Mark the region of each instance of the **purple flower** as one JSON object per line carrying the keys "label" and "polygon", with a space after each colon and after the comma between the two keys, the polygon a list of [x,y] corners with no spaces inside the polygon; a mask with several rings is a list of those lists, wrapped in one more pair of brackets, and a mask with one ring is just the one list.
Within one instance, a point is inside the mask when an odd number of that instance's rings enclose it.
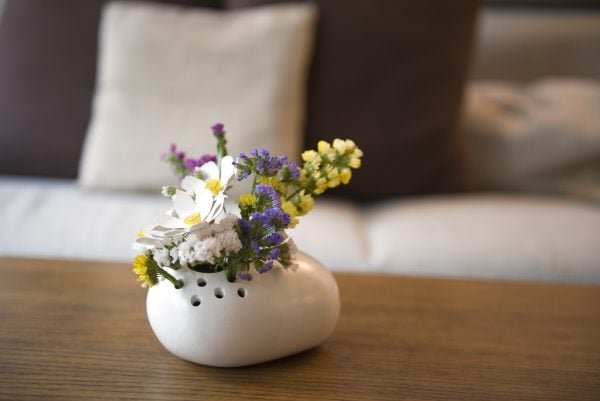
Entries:
{"label": "purple flower", "polygon": [[272,219],[264,212],[254,212],[249,215],[254,224],[259,224],[262,226],[266,229],[272,228],[274,224],[273,223]]}
{"label": "purple flower", "polygon": [[211,161],[216,163],[217,161],[217,157],[214,155],[208,154],[206,154],[202,156],[196,161],[197,167],[200,167],[206,163],[211,162]]}
{"label": "purple flower", "polygon": [[214,135],[219,138],[223,137],[225,133],[224,130],[224,125],[221,123],[217,123],[212,126],[211,127],[211,131],[212,129]]}
{"label": "purple flower", "polygon": [[255,194],[260,200],[260,198],[264,199],[268,199],[271,207],[275,207],[280,208],[280,199],[279,195],[274,188],[268,185],[260,184],[255,187]]}
{"label": "purple flower", "polygon": [[175,153],[176,151],[176,144],[172,143],[170,146],[169,150],[171,153]]}
{"label": "purple flower", "polygon": [[249,235],[251,231],[251,228],[250,221],[243,219],[238,219],[238,224],[242,233],[246,235]]}
{"label": "purple flower", "polygon": [[260,247],[260,245],[258,241],[254,241],[254,240],[250,242],[250,246],[253,252],[257,255],[259,255],[261,250]]}
{"label": "purple flower", "polygon": [[[266,237],[265,240],[269,243],[273,245],[279,245],[283,240],[283,236],[277,232],[274,232]],[[271,259],[276,259],[276,257],[274,258],[268,258]]]}
{"label": "purple flower", "polygon": [[196,167],[200,167],[206,163],[210,161],[216,162],[216,156],[208,154],[206,154],[197,159],[190,159],[192,158],[185,159],[184,163],[183,163],[185,168],[191,171],[193,171]]}
{"label": "purple flower", "polygon": [[237,273],[237,277],[241,279],[241,280],[250,281],[252,280],[252,276],[249,272],[239,271]]}
{"label": "purple flower", "polygon": [[193,159],[186,159],[184,162],[184,167],[189,170],[194,170],[194,168],[198,166],[197,161]]}
{"label": "purple flower", "polygon": [[181,159],[182,161],[185,157],[185,152],[177,152],[176,154],[177,158]]}
{"label": "purple flower", "polygon": [[299,166],[292,162],[289,162],[287,166],[288,169],[294,179],[297,180],[300,178],[300,171]]}
{"label": "purple flower", "polygon": [[273,267],[273,261],[268,261],[260,268],[258,270],[259,273],[262,274],[269,272]]}
{"label": "purple flower", "polygon": [[278,248],[273,248],[269,254],[268,256],[268,260],[274,260],[278,259],[281,253],[280,249]]}

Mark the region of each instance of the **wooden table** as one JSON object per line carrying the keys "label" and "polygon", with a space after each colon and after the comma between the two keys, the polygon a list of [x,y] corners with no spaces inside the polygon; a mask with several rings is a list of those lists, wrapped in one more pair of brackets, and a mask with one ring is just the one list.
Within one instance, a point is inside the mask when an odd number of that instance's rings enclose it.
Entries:
{"label": "wooden table", "polygon": [[161,400],[247,399],[368,400],[492,399],[549,400],[600,400],[600,287],[472,281],[364,275],[337,275],[342,297],[342,318],[334,334],[318,348],[280,360],[251,367],[229,369],[204,367],[183,361],[169,354],[156,340],[146,320],[145,309],[145,290],[137,285],[128,265],[117,264],[2,259],[0,263],[0,400],[92,399]]}

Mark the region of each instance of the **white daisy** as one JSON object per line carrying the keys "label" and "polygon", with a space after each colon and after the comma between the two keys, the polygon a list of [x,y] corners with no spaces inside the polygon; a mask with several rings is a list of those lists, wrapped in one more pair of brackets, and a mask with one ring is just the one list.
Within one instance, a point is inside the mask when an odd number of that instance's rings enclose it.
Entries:
{"label": "white daisy", "polygon": [[182,181],[181,185],[183,190],[189,193],[196,193],[205,190],[209,190],[216,199],[220,196],[226,197],[225,192],[229,186],[230,182],[235,174],[235,165],[232,156],[226,156],[221,159],[220,166],[213,162],[208,162],[195,170],[195,176],[186,176]]}
{"label": "white daisy", "polygon": [[179,191],[172,197],[173,203],[173,209],[168,212],[157,217],[157,222],[159,226],[167,232],[177,233],[179,231],[189,232],[201,228],[201,226],[215,219],[222,209],[222,203],[215,199],[210,190],[204,189],[191,194],[190,192]]}

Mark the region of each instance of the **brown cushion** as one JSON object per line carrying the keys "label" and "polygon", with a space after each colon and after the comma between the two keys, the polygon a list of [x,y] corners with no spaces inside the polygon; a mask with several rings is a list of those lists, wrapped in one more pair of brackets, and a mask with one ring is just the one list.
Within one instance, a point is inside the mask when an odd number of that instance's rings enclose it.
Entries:
{"label": "brown cushion", "polygon": [[[336,193],[360,200],[377,200],[399,195],[430,193],[457,189],[456,172],[459,155],[455,143],[458,114],[469,57],[478,2],[474,0],[455,2],[444,0],[429,1],[419,0],[390,1],[386,0],[317,0],[320,15],[315,53],[310,80],[306,145],[313,147],[320,138],[348,137],[354,139],[365,151],[363,168],[355,174],[352,184]],[[233,8],[273,3],[265,0],[226,0],[225,4]]]}
{"label": "brown cushion", "polygon": [[[76,177],[81,148],[89,118],[95,78],[97,33],[101,9],[106,0],[7,0],[0,23],[0,174],[15,174],[72,177]],[[218,7],[220,0],[175,0],[170,3]]]}

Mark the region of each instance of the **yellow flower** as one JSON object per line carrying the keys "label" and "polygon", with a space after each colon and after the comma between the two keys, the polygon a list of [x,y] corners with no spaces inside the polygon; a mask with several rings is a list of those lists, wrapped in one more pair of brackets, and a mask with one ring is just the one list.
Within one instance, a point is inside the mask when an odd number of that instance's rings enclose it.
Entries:
{"label": "yellow flower", "polygon": [[315,190],[313,192],[316,194],[322,194],[327,188],[327,179],[324,177],[322,177],[316,180],[316,182],[315,186],[316,186]]}
{"label": "yellow flower", "polygon": [[298,222],[297,216],[299,215],[299,211],[293,203],[293,202],[289,201],[282,197],[281,200],[281,206],[282,210],[290,215],[290,218],[291,222],[289,227],[292,228],[296,226]]}
{"label": "yellow flower", "polygon": [[240,208],[251,207],[255,207],[256,205],[256,199],[255,195],[251,194],[247,193],[249,194],[241,194],[238,200],[238,205],[239,203]]}
{"label": "yellow flower", "polygon": [[285,184],[283,184],[276,176],[272,176],[270,177],[262,177],[260,181],[263,185],[264,184],[268,185],[274,188],[277,192],[281,194],[285,194],[287,192],[287,188]]}
{"label": "yellow flower", "polygon": [[358,157],[351,157],[348,164],[351,168],[357,169],[361,167],[361,159]]}
{"label": "yellow flower", "polygon": [[336,138],[335,140],[334,138],[333,145],[334,149],[340,154],[342,155],[345,154],[346,150],[346,142],[338,138]]}
{"label": "yellow flower", "polygon": [[337,169],[332,169],[328,172],[327,176],[328,180],[327,185],[329,188],[333,188],[338,186],[340,184],[340,180],[339,173]]}
{"label": "yellow flower", "polygon": [[351,178],[352,174],[351,170],[348,168],[343,168],[340,172],[339,177],[340,179],[343,184],[348,184]]}
{"label": "yellow flower", "polygon": [[317,143],[318,153],[321,155],[326,155],[329,151],[331,149],[331,145],[328,143],[322,140]]}
{"label": "yellow flower", "polygon": [[313,197],[309,194],[305,194],[301,196],[299,205],[301,210],[301,214],[304,215],[308,213],[312,209],[314,205],[314,201]]}
{"label": "yellow flower", "polygon": [[318,164],[320,163],[321,159],[319,155],[316,151],[312,150],[308,150],[304,152],[303,151],[302,155],[302,159],[306,162]]}
{"label": "yellow flower", "polygon": [[141,254],[136,256],[133,263],[133,267],[132,271],[138,275],[137,281],[142,283],[142,287],[146,287],[154,285],[155,283],[149,273],[149,269],[151,260],[149,256],[144,254]]}

